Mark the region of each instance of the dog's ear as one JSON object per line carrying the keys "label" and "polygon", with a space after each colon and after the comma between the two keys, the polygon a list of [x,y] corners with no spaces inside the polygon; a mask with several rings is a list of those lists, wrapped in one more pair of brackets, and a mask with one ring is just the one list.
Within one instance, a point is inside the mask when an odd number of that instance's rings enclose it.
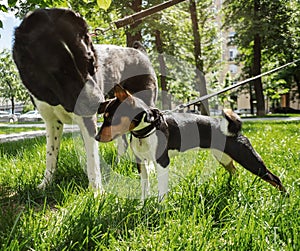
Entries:
{"label": "dog's ear", "polygon": [[144,122],[151,123],[155,120],[155,118],[151,112],[150,111],[146,111],[145,114],[146,114],[144,120]]}
{"label": "dog's ear", "polygon": [[121,86],[118,83],[114,88],[114,94],[116,98],[122,102],[128,98],[132,98],[132,95],[126,90]]}
{"label": "dog's ear", "polygon": [[150,110],[146,111],[145,122],[151,123],[158,119],[160,115],[160,111],[159,110],[155,108],[151,108]]}
{"label": "dog's ear", "polygon": [[100,114],[104,113],[107,107],[110,103],[112,100],[114,100],[114,99],[110,99],[104,102],[100,103],[98,110],[98,114]]}

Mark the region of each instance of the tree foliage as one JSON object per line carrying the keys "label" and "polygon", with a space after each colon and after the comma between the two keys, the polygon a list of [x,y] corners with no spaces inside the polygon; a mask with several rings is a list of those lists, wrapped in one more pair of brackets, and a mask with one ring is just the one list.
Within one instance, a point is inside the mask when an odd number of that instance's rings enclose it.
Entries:
{"label": "tree foliage", "polygon": [[0,52],[0,70],[1,68],[0,75],[0,95],[1,97],[10,101],[12,106],[12,112],[14,112],[14,104],[16,100],[22,101],[26,101],[29,97],[27,92],[21,83],[17,69],[13,61],[10,52],[7,50],[3,50],[5,51]]}
{"label": "tree foliage", "polygon": [[[128,30],[132,34],[141,32],[142,40],[154,62],[153,62],[159,74],[158,53],[155,34],[159,31],[162,43],[163,53],[165,55],[167,71],[168,91],[186,101],[196,95],[194,79],[194,51],[192,29],[188,2],[181,3],[144,19],[144,20],[134,27],[130,26],[118,30],[109,28],[114,26],[112,22],[136,12],[133,7],[138,1],[142,3],[141,8],[145,9],[157,4],[164,2],[163,0],[145,1],[135,0],[128,1],[114,0],[106,11],[100,8],[96,0],[83,0],[79,1],[73,0],[68,1],[58,0],[46,0],[42,2],[34,0],[30,0],[14,8],[21,17],[27,12],[38,7],[68,7],[80,13],[87,21],[91,28],[92,34],[96,28],[100,28],[93,38],[96,43],[109,43],[126,46],[128,43]],[[212,0],[196,1],[199,20],[199,31],[201,38],[201,43],[202,51],[201,58],[203,65],[200,70],[206,74],[218,70],[218,64],[216,63],[220,57],[220,46],[216,43],[217,29],[213,22],[214,14],[211,9]],[[182,68],[183,63],[188,69]],[[106,30],[102,34],[100,30]]]}
{"label": "tree foliage", "polygon": [[[239,47],[240,54],[240,60],[244,66],[243,72],[245,76],[253,76],[260,72],[269,70],[284,63],[289,62],[298,57],[300,52],[299,41],[299,5],[298,1],[294,0],[287,2],[283,0],[274,1],[270,0],[226,0],[224,9],[225,17],[225,27],[233,27],[236,32],[235,41]],[[292,89],[293,83],[292,77],[290,69],[284,69],[285,74],[280,73],[270,76],[264,78],[264,94],[273,99],[278,99],[282,93],[285,93]],[[260,42],[260,50],[261,56],[260,69],[255,71],[255,54],[254,52],[255,38],[259,34]],[[297,72],[298,67],[293,69]],[[257,6],[256,11],[255,9],[255,3]]]}
{"label": "tree foliage", "polygon": [[[35,0],[22,1],[18,0],[8,0],[9,6],[0,5],[1,11],[14,10],[17,16],[22,17],[29,11],[41,7],[66,7],[80,13],[87,21],[95,43],[108,43],[125,46],[129,44],[129,40],[136,35],[147,48],[149,54],[159,76],[165,74],[165,78],[159,78],[160,83],[167,81],[166,90],[182,102],[190,100],[197,95],[195,83],[195,62],[199,60],[201,67],[197,66],[206,76],[208,85],[219,89],[225,85],[217,82],[219,72],[223,71],[220,63],[221,53],[220,31],[214,20],[219,13],[215,12],[214,1],[210,0],[195,1],[196,5],[201,46],[201,53],[199,58],[194,59],[194,39],[188,1],[181,3],[150,16],[135,24],[119,29],[115,28],[113,22],[119,19],[132,14],[141,9],[145,9],[164,2],[164,0],[132,0],[128,1],[114,0],[45,0],[41,1]],[[300,48],[299,1],[293,0],[287,2],[283,0],[274,1],[268,0],[225,0],[224,5],[224,27],[233,27],[236,32],[235,41],[239,47],[240,57],[240,64],[244,68],[241,76],[248,77],[268,70],[299,57]],[[262,79],[264,94],[273,99],[278,99],[282,93],[288,92],[296,87],[300,96],[300,73],[299,66],[295,65],[280,72]],[[259,35],[260,41],[260,51],[261,55],[259,69],[254,70],[254,41],[255,35]],[[161,62],[162,55],[165,62],[165,68],[162,73]],[[259,9],[255,12],[254,3],[259,3]]]}

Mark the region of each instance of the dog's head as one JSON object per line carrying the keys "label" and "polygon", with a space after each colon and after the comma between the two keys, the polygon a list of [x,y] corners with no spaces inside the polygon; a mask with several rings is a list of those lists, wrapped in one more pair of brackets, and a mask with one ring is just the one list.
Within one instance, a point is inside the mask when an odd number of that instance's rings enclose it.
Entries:
{"label": "dog's head", "polygon": [[101,142],[107,142],[111,141],[117,137],[134,130],[138,130],[148,126],[156,120],[159,115],[159,111],[148,106],[140,99],[130,94],[127,90],[123,89],[119,84],[114,87],[114,92],[115,98],[103,103],[101,108],[104,114],[104,121],[95,139]]}
{"label": "dog's head", "polygon": [[95,75],[97,68],[97,56],[94,49],[90,35],[88,33],[88,27],[84,19],[69,9],[39,9],[29,14],[25,17],[20,25],[15,31],[15,38],[13,50],[13,56],[20,73],[23,83],[35,97],[52,105],[62,104],[66,110],[73,112],[78,96],[91,76]]}

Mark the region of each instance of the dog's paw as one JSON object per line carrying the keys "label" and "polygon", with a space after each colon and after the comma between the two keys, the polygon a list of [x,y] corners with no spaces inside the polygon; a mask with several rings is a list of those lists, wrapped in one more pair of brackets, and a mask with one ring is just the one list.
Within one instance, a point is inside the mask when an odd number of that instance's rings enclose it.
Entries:
{"label": "dog's paw", "polygon": [[41,190],[45,190],[48,185],[49,182],[48,181],[44,179],[37,187],[37,189]]}
{"label": "dog's paw", "polygon": [[98,190],[100,189],[96,190],[93,190],[94,196],[94,198],[98,198],[104,196],[106,193],[104,189]]}
{"label": "dog's paw", "polygon": [[103,189],[102,185],[91,183],[89,184],[89,188],[93,191],[95,199],[97,197],[103,196],[105,194],[105,190]]}

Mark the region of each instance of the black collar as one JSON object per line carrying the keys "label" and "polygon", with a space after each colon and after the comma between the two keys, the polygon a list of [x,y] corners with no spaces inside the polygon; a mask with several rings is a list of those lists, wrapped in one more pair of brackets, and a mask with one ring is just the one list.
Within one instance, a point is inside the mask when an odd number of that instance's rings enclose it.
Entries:
{"label": "black collar", "polygon": [[157,109],[153,109],[154,112],[155,110],[156,115],[154,120],[152,121],[151,121],[150,125],[146,126],[146,127],[136,131],[131,131],[131,136],[132,136],[139,139],[147,138],[148,137],[154,133],[160,127],[161,123],[166,123],[162,113]]}
{"label": "black collar", "polygon": [[150,125],[146,127],[136,131],[131,131],[131,135],[136,138],[141,139],[146,138],[153,134],[156,130],[156,126],[152,123]]}

